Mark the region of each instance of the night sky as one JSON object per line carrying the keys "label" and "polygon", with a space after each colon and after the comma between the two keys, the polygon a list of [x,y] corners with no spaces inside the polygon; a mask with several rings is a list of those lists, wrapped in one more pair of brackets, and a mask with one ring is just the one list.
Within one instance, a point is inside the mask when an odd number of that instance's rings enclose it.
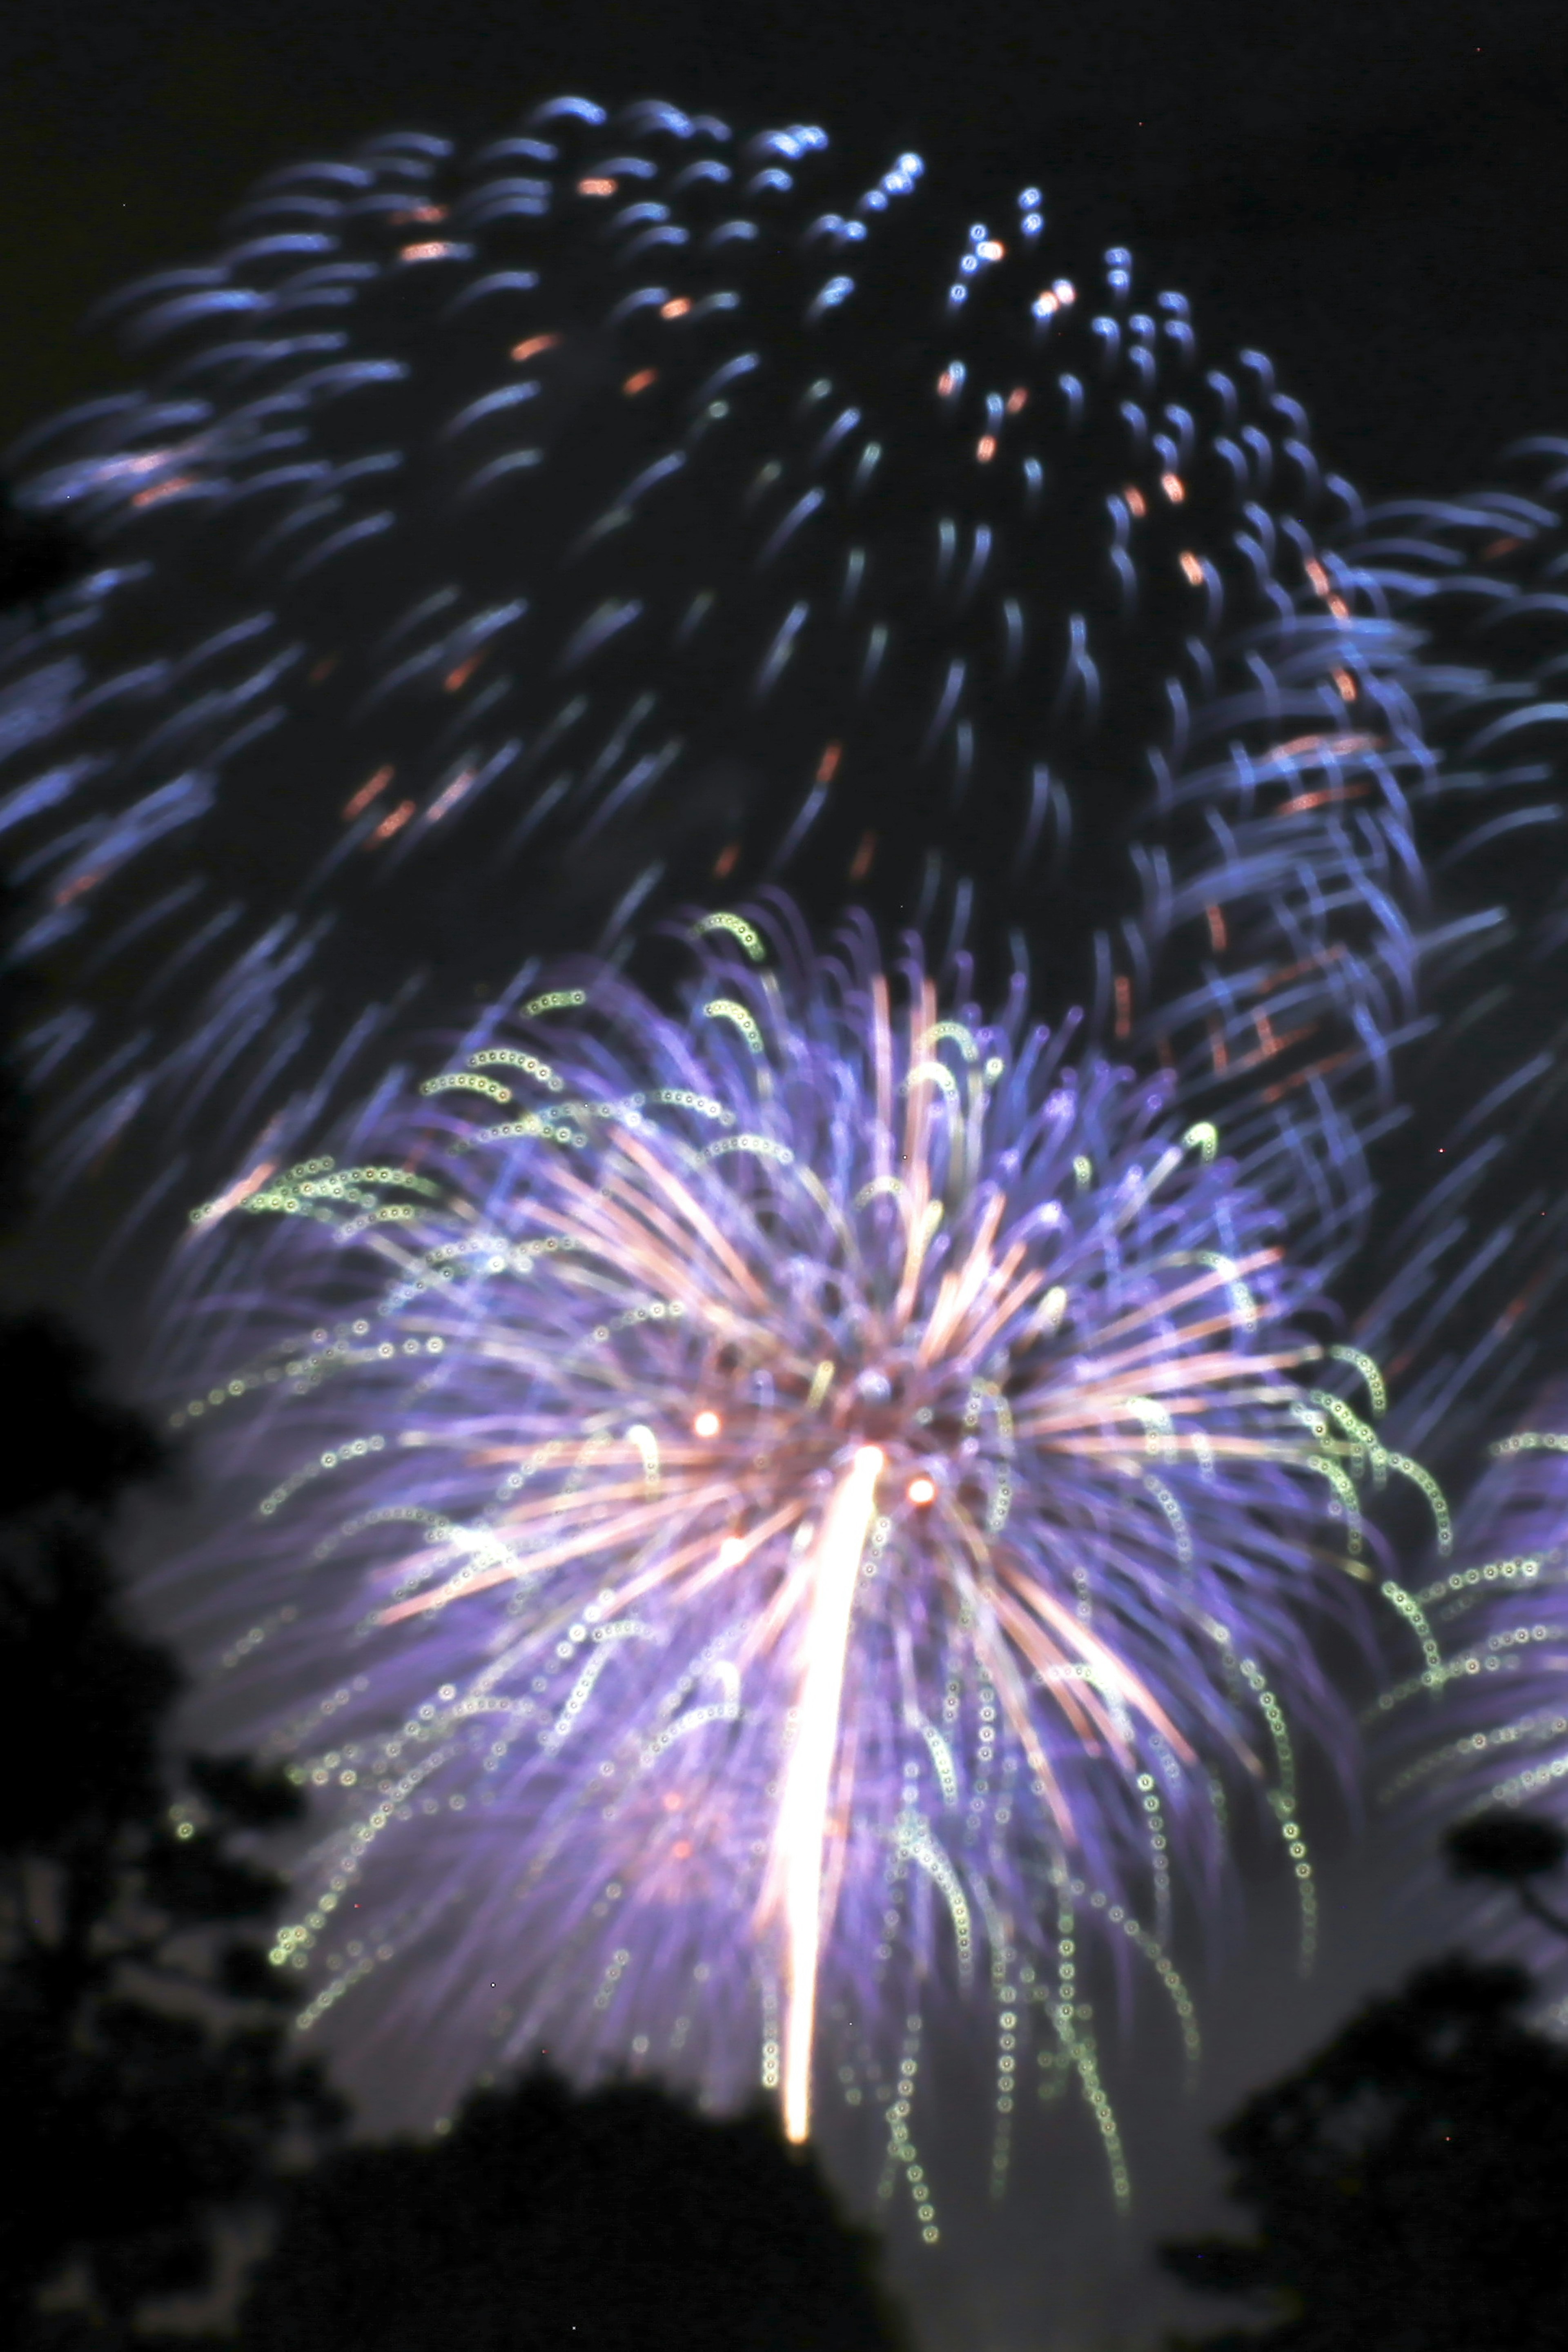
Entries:
{"label": "night sky", "polygon": [[[126,379],[108,340],[78,331],[87,307],[134,271],[200,254],[224,210],[269,165],[397,126],[469,133],[503,130],[529,101],[569,88],[607,101],[652,93],[744,121],[816,121],[872,175],[911,147],[982,216],[1033,178],[1052,205],[1190,295],[1208,346],[1263,348],[1311,417],[1320,451],[1368,492],[1464,489],[1517,435],[1568,429],[1568,22],[1556,0],[1429,6],[1328,0],[1095,1],[994,12],[853,0],[836,5],[606,5],[268,0],[244,12],[183,0],[14,0],[0,22],[1,440],[65,401]],[[1148,2341],[1177,2302],[1152,2270],[1151,2242],[1220,2218],[1205,2127],[1321,2038],[1368,1985],[1385,1982],[1446,1933],[1432,1902],[1402,1894],[1408,1861],[1347,1847],[1353,1807],[1324,1780],[1315,1808],[1326,1905],[1325,1956],[1310,1987],[1294,1979],[1285,1885],[1262,1873],[1251,1919],[1226,1925],[1201,1996],[1210,2053],[1196,2094],[1184,2094],[1173,2032],[1141,1991],[1111,2084],[1128,2128],[1136,2193],[1131,2221],[1115,2221],[1092,2132],[1072,2103],[1034,2144],[1000,2215],[984,2210],[984,2103],[970,2115],[957,2076],[924,2116],[950,2223],[942,2254],[900,2264],[929,2352],[1090,2352]]]}

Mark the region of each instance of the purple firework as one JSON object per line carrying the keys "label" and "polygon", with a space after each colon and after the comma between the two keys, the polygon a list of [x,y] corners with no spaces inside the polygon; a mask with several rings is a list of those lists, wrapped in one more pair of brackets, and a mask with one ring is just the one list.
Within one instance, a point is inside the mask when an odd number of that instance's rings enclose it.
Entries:
{"label": "purple firework", "polygon": [[[1316,1296],[1258,1168],[1237,1162],[1163,1075],[1140,1078],[1093,1051],[1075,1016],[1052,1032],[1029,1023],[1021,982],[996,1020],[940,998],[914,948],[889,975],[863,924],[818,958],[782,902],[700,924],[697,978],[672,1016],[610,971],[569,972],[325,1153],[212,1205],[193,1244],[223,1338],[176,1424],[230,1421],[236,1471],[267,1480],[249,1537],[198,1579],[199,1608],[227,1610],[226,1719],[247,1718],[331,1811],[274,1961],[327,1969],[300,2021],[310,2026],[347,1995],[439,2026],[437,2094],[491,2059],[548,2045],[586,2074],[630,2053],[732,2099],[760,2073],[800,2134],[830,2051],[849,2096],[886,2106],[895,2160],[915,2163],[907,2118],[922,2005],[976,1988],[994,2008],[1003,2130],[1027,2069],[1076,2068],[1117,2154],[1075,1961],[1074,1915],[1146,1954],[1190,2022],[1190,2004],[1163,1946],[1175,1857],[1202,1871],[1218,1858],[1221,1788],[1234,1767],[1262,1773],[1310,1914],[1311,1889],[1282,1701],[1321,1702],[1302,1633],[1363,1549],[1352,1472],[1379,1449],[1323,1375],[1302,1321]],[[237,1317],[258,1353],[213,1376]]]}

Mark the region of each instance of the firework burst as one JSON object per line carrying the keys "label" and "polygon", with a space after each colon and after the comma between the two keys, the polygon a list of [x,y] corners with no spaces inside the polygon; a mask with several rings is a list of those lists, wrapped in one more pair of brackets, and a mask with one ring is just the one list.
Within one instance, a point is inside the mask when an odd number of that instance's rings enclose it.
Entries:
{"label": "firework burst", "polygon": [[[1359,510],[1263,353],[1205,345],[1187,303],[1025,186],[985,220],[906,153],[868,185],[815,128],[744,131],[658,103],[616,110],[563,97],[477,151],[409,132],[272,174],[204,257],[122,290],[108,308],[147,383],[47,422],[14,454],[25,513],[79,529],[103,559],[89,578],[0,633],[0,832],[30,898],[16,943],[45,995],[25,1054],[53,1177],[104,1171],[145,1234],[249,1159],[298,1158],[386,1066],[504,992],[525,952],[626,945],[673,908],[783,883],[827,924],[848,898],[978,957],[987,994],[1005,984],[1009,931],[1026,933],[1043,1003],[1094,1004],[1132,1054],[1160,1007],[1194,1013],[1233,1073],[1287,1052],[1325,928],[1343,985],[1310,1056],[1328,1072],[1407,1018],[1402,974],[1415,861],[1406,800],[1426,771],[1406,635],[1386,622],[1364,548],[1351,575],[1333,547]],[[1201,906],[1179,903],[1194,855],[1212,886]]]}
{"label": "firework burst", "polygon": [[260,1502],[226,1696],[342,1808],[310,1864],[311,1901],[278,1940],[279,1965],[329,1964],[306,2021],[414,1954],[400,1999],[441,2021],[446,2060],[549,2046],[586,2073],[630,2052],[733,2098],[760,2068],[802,2134],[828,2042],[855,2099],[913,2064],[897,2053],[927,1995],[989,1988],[999,2015],[999,2109],[1009,2117],[1025,2062],[1073,2066],[1102,2104],[1062,1910],[1077,1900],[1144,1950],[1191,2017],[1163,1946],[1174,1857],[1202,1871],[1219,1857],[1221,1787],[1233,1771],[1266,1782],[1310,1910],[1282,1699],[1318,1702],[1302,1633],[1363,1548],[1352,1472],[1391,1460],[1339,1396],[1311,1389],[1313,1279],[1289,1260],[1279,1213],[1162,1079],[1139,1079],[1085,1048],[1076,1024],[1031,1026],[1019,986],[997,1020],[944,1005],[916,956],[885,973],[867,925],[816,958],[779,903],[757,917],[708,919],[684,1012],[666,1016],[614,974],[566,976],[373,1127],[205,1218],[209,1310],[277,1318],[279,1339],[174,1418],[239,1414],[238,1463],[298,1458]]}

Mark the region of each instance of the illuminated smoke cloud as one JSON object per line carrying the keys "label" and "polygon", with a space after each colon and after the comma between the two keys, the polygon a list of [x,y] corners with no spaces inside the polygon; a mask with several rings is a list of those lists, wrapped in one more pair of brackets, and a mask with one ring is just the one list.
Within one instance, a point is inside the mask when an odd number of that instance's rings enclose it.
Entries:
{"label": "illuminated smoke cloud", "polygon": [[1224,1800],[1268,1794],[1312,1932],[1314,1907],[1286,1708],[1331,1724],[1309,1637],[1376,1559],[1351,1474],[1422,1475],[1382,1450],[1353,1397],[1371,1369],[1312,1336],[1322,1302],[1268,1183],[1273,1148],[1250,1161],[1184,1107],[1174,1080],[1108,1064],[1072,1017],[1053,1032],[1030,1022],[1021,983],[995,1020],[939,998],[913,950],[888,973],[864,922],[819,959],[785,902],[707,921],[678,1014],[601,968],[563,975],[431,1078],[285,1177],[214,1205],[193,1248],[209,1324],[202,1385],[175,1424],[198,1423],[251,1506],[191,1574],[184,1622],[224,1657],[220,1708],[321,1792],[321,1834],[274,1960],[313,1974],[308,2028],[346,2000],[396,2038],[427,2099],[540,2043],[584,2074],[630,2059],[730,2099],[777,2085],[792,2132],[832,2087],[875,2112],[929,2235],[937,2228],[908,2116],[927,2009],[989,2011],[1003,2150],[1016,2103],[1075,2071],[1100,2121],[1119,2191],[1125,2174],[1097,2063],[1089,1977],[1105,1940],[1159,1972],[1192,2039],[1192,2005],[1167,1953],[1173,1875],[1207,1886],[1223,1854]]}
{"label": "illuminated smoke cloud", "polygon": [[[863,185],[809,127],[748,136],[658,104],[621,112],[560,99],[473,153],[412,133],[273,173],[240,209],[213,258],[143,280],[109,306],[131,350],[159,370],[149,389],[91,401],[31,436],[20,457],[24,507],[72,522],[102,551],[99,572],[13,635],[0,676],[0,827],[37,905],[22,940],[53,995],[29,1045],[54,1169],[113,1181],[128,1217],[180,1209],[259,1158],[288,1155],[402,1054],[503,992],[530,952],[629,940],[661,910],[781,879],[822,919],[854,898],[944,951],[967,940],[1003,985],[1010,929],[1026,932],[1040,1003],[1085,1003],[1122,1043],[1222,1055],[1232,1071],[1299,1029],[1274,974],[1362,944],[1335,901],[1357,894],[1372,932],[1399,929],[1412,868],[1404,799],[1422,763],[1405,641],[1331,544],[1355,522],[1354,495],[1319,467],[1304,416],[1256,352],[1213,362],[1176,292],[1140,287],[1126,252],[1079,251],[1035,188],[985,221],[958,214],[908,155]],[[1398,978],[1370,980],[1363,957],[1311,1056],[1328,1067],[1404,1019]],[[1186,856],[1213,873],[1212,908],[1162,929],[1168,868]]]}

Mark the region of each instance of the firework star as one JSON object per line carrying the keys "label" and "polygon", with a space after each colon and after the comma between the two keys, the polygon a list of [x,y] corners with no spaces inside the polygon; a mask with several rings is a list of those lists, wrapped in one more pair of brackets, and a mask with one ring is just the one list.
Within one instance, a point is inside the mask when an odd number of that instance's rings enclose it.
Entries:
{"label": "firework star", "polygon": [[832,2061],[853,2102],[881,2096],[908,2169],[909,2035],[931,1998],[992,2007],[1004,2129],[1027,2069],[1077,2068],[1115,2147],[1074,1960],[1073,1906],[1146,1956],[1191,2020],[1163,1943],[1175,1860],[1202,1875],[1219,1861],[1224,1783],[1266,1786],[1310,1910],[1283,1701],[1323,1714],[1302,1635],[1364,1549],[1352,1470],[1388,1457],[1342,1398],[1315,1388],[1314,1276],[1291,1262],[1279,1213],[1164,1077],[1140,1078],[1086,1046],[1079,1024],[1033,1025],[1019,984],[996,1019],[942,1003],[915,950],[886,971],[864,922],[820,958],[785,904],[707,921],[681,1010],[663,1014],[622,977],[584,971],[492,1024],[463,1058],[288,1176],[214,1205],[193,1243],[216,1365],[238,1328],[277,1336],[180,1409],[264,1496],[191,1607],[228,1618],[224,1711],[268,1738],[328,1808],[301,1916],[278,1937],[279,1967],[326,1966],[307,2024],[352,1992],[384,2021],[439,2020],[441,2087],[542,2041],[585,2074],[631,2055],[731,2100],[761,2073],[798,2135]]}

